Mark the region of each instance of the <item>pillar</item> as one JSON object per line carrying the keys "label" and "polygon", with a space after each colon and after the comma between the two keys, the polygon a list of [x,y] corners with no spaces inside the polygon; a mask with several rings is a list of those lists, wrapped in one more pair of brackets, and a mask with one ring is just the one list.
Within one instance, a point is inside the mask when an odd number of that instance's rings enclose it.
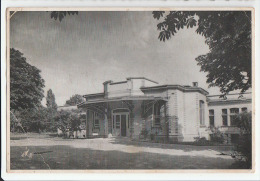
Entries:
{"label": "pillar", "polygon": [[165,127],[166,133],[166,141],[169,142],[169,124],[168,113],[168,109],[167,102],[165,102],[164,105],[164,111],[165,119],[165,123],[166,129]]}
{"label": "pillar", "polygon": [[89,134],[89,126],[88,115],[88,111],[86,108],[86,138],[88,138]]}
{"label": "pillar", "polygon": [[108,134],[108,118],[107,113],[108,115],[107,111],[108,113],[107,109],[105,109],[104,122],[104,132],[105,138]]}

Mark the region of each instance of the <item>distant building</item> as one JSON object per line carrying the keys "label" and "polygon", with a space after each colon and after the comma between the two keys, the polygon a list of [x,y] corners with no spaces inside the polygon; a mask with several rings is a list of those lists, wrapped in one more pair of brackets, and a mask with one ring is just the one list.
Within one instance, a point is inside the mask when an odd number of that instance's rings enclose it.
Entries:
{"label": "distant building", "polygon": [[135,139],[140,139],[144,131],[154,139],[165,140],[174,142],[193,141],[195,137],[204,137],[209,140],[211,132],[209,128],[211,126],[219,127],[220,131],[226,134],[229,142],[235,139],[239,132],[237,128],[233,127],[233,118],[235,114],[246,111],[251,111],[251,94],[247,94],[243,97],[238,98],[238,94],[231,95],[224,99],[214,96],[209,96],[207,91],[199,87],[197,82],[193,82],[193,86],[169,85],[159,85],[155,81],[142,77],[129,77],[126,81],[116,82],[108,81],[104,82],[104,92],[95,94],[89,94],[82,96],[87,100],[77,106],[86,112],[86,138],[97,136],[105,137],[109,136],[129,137]]}

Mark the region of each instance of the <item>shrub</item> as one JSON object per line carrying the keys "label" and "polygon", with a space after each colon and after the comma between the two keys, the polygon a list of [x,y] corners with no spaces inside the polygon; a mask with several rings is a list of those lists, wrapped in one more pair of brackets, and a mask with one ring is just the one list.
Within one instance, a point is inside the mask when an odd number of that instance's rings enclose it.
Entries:
{"label": "shrub", "polygon": [[240,135],[238,143],[236,144],[235,151],[233,156],[240,162],[243,162],[243,168],[252,168],[252,114],[251,112],[249,113],[242,113],[240,114],[236,117],[234,123],[235,121],[236,126],[240,128]]}
{"label": "shrub", "polygon": [[216,143],[220,143],[220,144],[224,143],[225,139],[224,134],[220,132],[218,128],[213,127],[211,128],[212,134],[210,136],[210,141]]}
{"label": "shrub", "polygon": [[204,146],[213,145],[213,143],[205,138],[206,137],[194,137],[195,141],[194,142],[195,145]]}
{"label": "shrub", "polygon": [[140,135],[144,137],[144,139],[146,139],[148,134],[148,130],[146,129],[142,129]]}

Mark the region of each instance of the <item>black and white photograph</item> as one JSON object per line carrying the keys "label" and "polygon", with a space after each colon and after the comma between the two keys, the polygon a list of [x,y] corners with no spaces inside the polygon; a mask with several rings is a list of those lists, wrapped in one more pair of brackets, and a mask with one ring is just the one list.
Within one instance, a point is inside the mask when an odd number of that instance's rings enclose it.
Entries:
{"label": "black and white photograph", "polygon": [[220,9],[200,8],[188,10],[183,8],[125,9],[115,9],[85,10],[74,8],[32,10],[11,8],[7,12],[9,41],[7,64],[7,90],[9,119],[7,123],[7,154],[8,171],[75,170],[134,170],[146,170],[150,171],[177,170],[254,171],[254,136],[252,132],[254,125],[254,90],[253,85],[254,77],[253,70],[254,8]]}

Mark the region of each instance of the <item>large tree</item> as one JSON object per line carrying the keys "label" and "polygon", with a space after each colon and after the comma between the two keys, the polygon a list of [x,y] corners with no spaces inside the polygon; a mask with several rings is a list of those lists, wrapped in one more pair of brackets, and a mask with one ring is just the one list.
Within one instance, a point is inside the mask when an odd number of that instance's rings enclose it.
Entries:
{"label": "large tree", "polygon": [[65,105],[66,105],[74,106],[80,103],[84,102],[84,98],[80,95],[76,94],[71,97],[69,98],[71,99],[67,100]]}
{"label": "large tree", "polygon": [[163,11],[153,11],[153,17],[158,20],[164,19],[158,23],[157,27],[160,32],[158,37],[160,41],[168,40],[177,33],[179,29],[197,27],[195,32],[205,37],[205,42],[209,47],[209,53],[197,57],[196,60],[201,67],[201,71],[207,72],[207,81],[209,87],[218,86],[223,95],[228,94],[230,91],[239,90],[243,93],[250,88],[252,83],[251,74],[251,61],[252,57],[251,36],[252,29],[251,28],[251,11],[171,11],[167,13]]}
{"label": "large tree", "polygon": [[43,87],[44,89],[44,81],[41,76],[40,74],[40,70],[26,62],[26,59],[20,51],[13,48],[11,48],[10,51],[10,104],[11,110],[21,110],[28,109],[37,108],[41,105],[41,101],[44,96],[44,92]]}

